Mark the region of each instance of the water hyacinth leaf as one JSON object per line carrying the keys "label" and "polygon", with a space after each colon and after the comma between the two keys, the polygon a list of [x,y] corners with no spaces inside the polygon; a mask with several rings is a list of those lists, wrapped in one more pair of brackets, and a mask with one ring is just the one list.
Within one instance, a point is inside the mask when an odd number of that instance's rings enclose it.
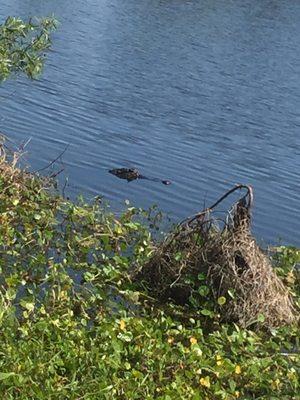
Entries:
{"label": "water hyacinth leaf", "polygon": [[203,309],[202,311],[201,309],[201,313],[202,315],[212,317],[214,315],[213,311],[207,309]]}
{"label": "water hyacinth leaf", "polygon": [[198,280],[203,281],[201,280],[206,280],[206,275],[203,273],[199,273],[198,276]]}
{"label": "water hyacinth leaf", "polygon": [[220,296],[222,297],[219,297],[217,301],[220,306],[224,305],[226,302],[226,298],[224,296]]}
{"label": "water hyacinth leaf", "polygon": [[203,285],[199,287],[198,292],[200,295],[204,297],[208,295],[210,290],[208,287],[209,286]]}

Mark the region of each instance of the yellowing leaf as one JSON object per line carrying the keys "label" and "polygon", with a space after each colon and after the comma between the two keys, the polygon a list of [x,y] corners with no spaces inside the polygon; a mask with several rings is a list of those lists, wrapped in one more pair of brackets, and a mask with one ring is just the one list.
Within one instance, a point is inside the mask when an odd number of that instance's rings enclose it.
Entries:
{"label": "yellowing leaf", "polygon": [[126,324],[124,320],[121,320],[119,326],[120,324],[120,329],[123,330],[125,330]]}
{"label": "yellowing leaf", "polygon": [[241,374],[241,368],[238,364],[235,368],[235,373],[237,374]]}
{"label": "yellowing leaf", "polygon": [[210,383],[210,378],[211,377],[208,376],[200,378],[200,384],[205,387],[208,388],[210,388],[211,384]]}
{"label": "yellowing leaf", "polygon": [[286,277],[286,281],[290,284],[294,284],[296,280],[296,278],[293,272],[294,271],[290,271],[287,275]]}
{"label": "yellowing leaf", "polygon": [[224,296],[220,296],[222,297],[219,297],[217,301],[220,306],[224,305],[226,302],[226,298]]}
{"label": "yellowing leaf", "polygon": [[280,386],[280,381],[277,377],[277,379],[271,382],[271,388],[275,390],[279,388]]}
{"label": "yellowing leaf", "polygon": [[218,366],[220,366],[224,363],[223,362],[221,355],[217,354],[216,357],[216,365]]}
{"label": "yellowing leaf", "polygon": [[192,345],[197,344],[197,339],[193,337],[191,337],[190,340],[190,342]]}
{"label": "yellowing leaf", "polygon": [[116,225],[115,228],[115,233],[118,234],[122,234],[123,232],[123,230],[121,226],[120,225]]}

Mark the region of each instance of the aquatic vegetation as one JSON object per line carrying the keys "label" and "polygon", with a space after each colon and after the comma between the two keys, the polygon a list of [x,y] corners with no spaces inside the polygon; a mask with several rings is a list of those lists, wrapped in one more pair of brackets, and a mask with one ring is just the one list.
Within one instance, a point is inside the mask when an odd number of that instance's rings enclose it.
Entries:
{"label": "aquatic vegetation", "polygon": [[[52,187],[48,179],[38,177],[18,168],[14,156],[8,160],[2,145],[0,165],[0,392],[5,399],[175,399],[297,399],[300,388],[299,327],[291,325],[274,329],[253,331],[232,323],[222,323],[213,302],[206,299],[210,286],[204,275],[199,275],[199,294],[205,299],[198,313],[187,306],[179,306],[168,300],[162,305],[142,288],[141,284],[132,281],[132,270],[150,260],[156,247],[151,231],[142,221],[148,216],[141,210],[128,206],[118,218],[97,200],[90,204],[80,200],[75,203],[61,197]],[[284,281],[299,307],[299,277],[295,265],[300,262],[300,250],[285,247],[274,250],[273,260],[276,273]],[[218,310],[224,303],[221,296],[218,300]]]}

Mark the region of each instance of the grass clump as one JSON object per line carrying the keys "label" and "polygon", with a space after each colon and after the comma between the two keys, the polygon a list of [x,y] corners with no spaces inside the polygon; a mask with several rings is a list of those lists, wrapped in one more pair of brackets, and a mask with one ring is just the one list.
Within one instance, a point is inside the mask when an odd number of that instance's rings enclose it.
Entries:
{"label": "grass clump", "polygon": [[[0,165],[0,355],[0,393],[4,399],[156,399],[160,400],[185,399],[267,399],[296,400],[299,392],[299,327],[295,324],[264,330],[246,329],[233,322],[224,323],[214,301],[209,299],[210,282],[205,275],[198,275],[198,294],[203,300],[193,308],[191,304],[181,306],[169,301],[162,304],[153,299],[150,292],[142,290],[142,283],[132,281],[133,267],[146,265],[152,258],[156,248],[149,229],[140,222],[147,216],[140,210],[129,206],[118,219],[96,200],[92,205],[80,201],[76,203],[63,199],[49,188],[49,182],[17,168],[15,159],[7,160],[2,146]],[[299,305],[299,279],[295,265],[300,262],[300,250],[291,248],[280,248],[274,251],[273,259],[277,276],[287,287],[295,303]]]}

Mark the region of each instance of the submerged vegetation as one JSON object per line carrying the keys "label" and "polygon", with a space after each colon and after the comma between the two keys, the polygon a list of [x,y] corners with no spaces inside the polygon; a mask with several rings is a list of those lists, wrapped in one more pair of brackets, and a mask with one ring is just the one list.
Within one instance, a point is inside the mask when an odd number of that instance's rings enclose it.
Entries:
{"label": "submerged vegetation", "polygon": [[[0,351],[0,392],[5,399],[193,399],[264,399],[297,400],[300,389],[299,327],[295,324],[277,328],[256,330],[243,328],[235,323],[221,323],[222,297],[216,305],[210,295],[210,285],[205,274],[199,274],[198,295],[197,309],[190,306],[180,306],[167,299],[163,304],[152,298],[151,292],[145,290],[141,282],[132,282],[132,270],[149,262],[157,246],[146,223],[147,214],[131,206],[118,218],[97,200],[91,204],[66,200],[55,192],[49,180],[31,174],[16,167],[17,160],[12,154],[8,161],[2,144],[0,166],[0,327],[1,334]],[[295,267],[300,261],[300,250],[283,247],[275,250],[273,257],[274,271],[290,292],[299,308],[299,273]]]}

